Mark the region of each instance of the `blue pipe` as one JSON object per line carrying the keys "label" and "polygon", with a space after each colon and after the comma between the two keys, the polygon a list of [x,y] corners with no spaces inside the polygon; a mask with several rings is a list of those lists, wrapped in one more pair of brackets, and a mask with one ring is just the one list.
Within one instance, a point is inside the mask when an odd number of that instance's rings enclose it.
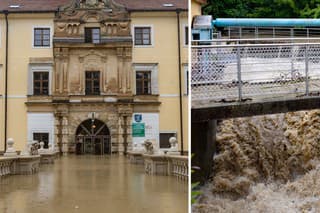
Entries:
{"label": "blue pipe", "polygon": [[218,19],[212,21],[212,25],[216,27],[320,27],[320,19],[286,19],[260,18],[216,18]]}

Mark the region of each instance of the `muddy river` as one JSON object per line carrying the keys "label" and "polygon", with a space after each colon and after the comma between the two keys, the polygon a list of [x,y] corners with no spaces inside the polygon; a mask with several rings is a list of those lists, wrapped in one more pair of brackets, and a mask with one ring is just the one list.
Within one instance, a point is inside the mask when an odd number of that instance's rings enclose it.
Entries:
{"label": "muddy river", "polygon": [[127,159],[121,156],[71,156],[62,157],[56,161],[54,165],[41,165],[40,173],[33,175],[24,175],[10,176],[0,179],[0,213],[64,213],[83,212],[100,213],[104,212],[126,213],[124,212],[139,213],[143,212],[164,213],[170,212],[179,213],[186,213],[188,208],[188,203],[187,199],[188,195],[186,183],[180,181],[173,177],[159,176],[151,176],[144,174],[143,166],[129,164]]}
{"label": "muddy river", "polygon": [[217,151],[214,160],[214,170],[211,180],[201,189],[202,193],[197,204],[193,205],[193,212],[247,212],[285,213],[304,212],[320,212],[320,110],[314,110],[306,112],[300,112],[224,120],[219,125],[217,135]]}

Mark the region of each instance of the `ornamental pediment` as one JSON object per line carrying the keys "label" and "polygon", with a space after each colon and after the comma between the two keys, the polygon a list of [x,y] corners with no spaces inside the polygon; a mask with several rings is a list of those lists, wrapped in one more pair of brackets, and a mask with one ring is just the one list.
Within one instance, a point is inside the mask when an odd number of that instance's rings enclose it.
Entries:
{"label": "ornamental pediment", "polygon": [[67,5],[65,5],[59,8],[59,11],[56,19],[64,20],[68,20],[72,19],[73,20],[77,19],[86,22],[85,17],[89,17],[91,16],[87,14],[89,13],[90,14],[95,13],[99,15],[100,17],[99,16],[100,21],[104,19],[117,18],[126,18],[128,17],[128,13],[125,7],[124,6],[117,3],[113,0],[73,0]]}
{"label": "ornamental pediment", "polygon": [[80,3],[80,8],[101,8],[109,6],[107,5],[107,1],[99,0],[101,1],[97,0],[81,0]]}
{"label": "ornamental pediment", "polygon": [[69,4],[59,8],[59,12],[57,14],[55,18],[55,33],[54,37],[57,42],[61,37],[65,41],[71,38],[73,43],[83,43],[85,38],[85,32],[86,28],[100,28],[101,43],[105,42],[106,38],[123,37],[128,37],[128,40],[130,40],[131,31],[130,26],[130,19],[128,11],[126,10],[124,6],[118,4],[113,0],[72,0]]}

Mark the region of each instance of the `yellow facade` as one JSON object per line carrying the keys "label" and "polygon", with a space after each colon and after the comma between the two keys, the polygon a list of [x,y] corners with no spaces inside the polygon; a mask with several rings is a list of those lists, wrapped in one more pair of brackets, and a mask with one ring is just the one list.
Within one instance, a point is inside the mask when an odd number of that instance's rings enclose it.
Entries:
{"label": "yellow facade", "polygon": [[[54,14],[10,14],[8,19],[9,25],[9,32],[8,76],[8,125],[7,138],[14,138],[15,142],[15,148],[18,150],[22,150],[27,142],[27,107],[24,105],[27,100],[28,75],[29,59],[33,57],[52,57],[53,53],[51,48],[34,48],[32,44],[33,36],[33,28],[39,26],[45,26],[53,28],[53,20]],[[5,49],[6,45],[5,36],[5,23],[4,16],[1,17],[1,31],[2,35],[1,48],[1,59],[0,64],[4,64],[1,70],[1,82],[0,93],[4,97],[5,73]],[[0,123],[1,131],[0,150],[4,150],[4,98],[2,98],[1,101],[1,125]]]}
{"label": "yellow facade", "polygon": [[[160,132],[169,132],[171,131],[180,132],[179,84],[178,55],[178,41],[177,16],[175,12],[167,13],[156,13],[138,13],[132,14],[132,25],[148,25],[152,26],[154,33],[154,43],[152,47],[138,48],[133,48],[133,63],[159,63],[159,75],[158,83],[159,81],[160,107]],[[186,85],[185,78],[186,80],[183,63],[187,67],[188,59],[188,48],[184,42],[184,35],[185,27],[188,27],[188,20],[187,13],[185,12],[180,15],[181,60],[182,83],[183,105],[184,149],[188,150],[188,97],[185,93]],[[178,140],[181,141],[181,135],[178,133]]]}
{"label": "yellow facade", "polygon": [[193,17],[197,15],[201,15],[201,9],[202,5],[206,2],[205,1],[199,0],[191,0],[191,17]]}
{"label": "yellow facade", "polygon": [[[178,41],[177,28],[177,17],[176,12],[135,12],[131,13],[131,26],[140,25],[148,25],[152,26],[153,44],[151,47],[133,47],[133,63],[158,63],[158,69],[159,100],[161,104],[159,108],[159,124],[160,132],[177,132],[179,143],[181,142],[180,125],[179,84]],[[27,142],[27,108],[25,104],[27,102],[28,86],[28,71],[30,58],[40,58],[53,57],[53,50],[52,45],[48,48],[33,48],[33,27],[50,27],[53,34],[54,26],[54,13],[43,13],[35,14],[27,13],[25,14],[9,14],[9,56],[8,66],[9,70],[8,81],[8,125],[7,138],[14,138],[15,142],[15,149],[22,150],[25,146]],[[186,89],[185,72],[188,61],[188,49],[185,43],[185,29],[188,25],[187,11],[180,14],[181,48],[181,63],[183,103],[184,150],[188,152],[188,97],[185,93]],[[1,97],[0,106],[0,150],[4,151],[4,86],[5,82],[4,78],[5,68],[5,20],[2,14],[0,20],[1,41],[0,46],[0,93]]]}

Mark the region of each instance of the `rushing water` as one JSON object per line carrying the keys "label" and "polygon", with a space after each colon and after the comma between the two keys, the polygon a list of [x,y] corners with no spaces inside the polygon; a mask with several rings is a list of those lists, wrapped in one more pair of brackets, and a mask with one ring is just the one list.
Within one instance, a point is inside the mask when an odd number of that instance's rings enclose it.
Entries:
{"label": "rushing water", "polygon": [[70,213],[74,212],[79,213],[103,213],[107,212],[124,213],[128,212],[137,213],[149,212],[160,213],[174,212],[175,213],[183,213],[187,212],[188,206],[188,187],[186,183],[181,182],[174,177],[160,176],[152,176],[144,174],[144,170],[143,166],[130,164],[127,159],[121,156],[69,156],[57,159],[54,165],[42,165],[39,174],[10,176],[0,179],[0,212],[3,213]]}
{"label": "rushing water", "polygon": [[211,181],[202,188],[203,195],[199,198],[199,203],[193,206],[194,212],[282,212],[320,212],[320,117],[320,110],[314,110],[306,112],[301,112],[233,119],[226,120],[219,124],[219,130],[217,134],[217,153],[214,158],[214,173]]}

